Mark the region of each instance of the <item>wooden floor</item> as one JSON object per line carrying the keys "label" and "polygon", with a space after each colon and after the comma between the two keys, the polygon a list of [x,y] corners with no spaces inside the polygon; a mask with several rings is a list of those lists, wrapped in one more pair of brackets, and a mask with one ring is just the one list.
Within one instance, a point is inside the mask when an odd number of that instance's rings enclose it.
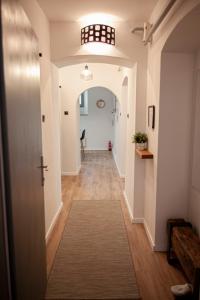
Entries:
{"label": "wooden floor", "polygon": [[131,224],[129,216],[125,204],[123,196],[124,181],[119,177],[111,152],[105,151],[93,151],[86,153],[85,158],[82,164],[81,173],[77,176],[64,176],[62,179],[63,209],[59,217],[56,225],[48,242],[47,249],[47,273],[49,274],[62,233],[65,226],[72,202],[78,200],[121,200],[121,203],[128,235],[130,247],[134,263],[136,274],[141,296],[143,300],[166,300],[174,299],[170,291],[170,286],[172,285],[185,283],[185,279],[179,270],[167,264],[165,253],[153,252],[152,251],[143,226],[142,224]]}

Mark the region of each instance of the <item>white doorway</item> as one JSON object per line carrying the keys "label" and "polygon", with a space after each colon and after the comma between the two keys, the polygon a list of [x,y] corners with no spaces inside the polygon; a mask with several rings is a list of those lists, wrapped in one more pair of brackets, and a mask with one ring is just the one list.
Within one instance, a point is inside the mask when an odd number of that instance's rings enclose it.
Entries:
{"label": "white doorway", "polygon": [[86,151],[88,150],[92,151],[108,150],[109,141],[113,147],[115,142],[114,139],[115,115],[116,97],[109,89],[102,87],[93,87],[83,92],[79,97],[78,102],[79,100],[80,124],[79,126],[80,130],[80,137],[82,134],[83,130],[85,130],[85,136],[84,140],[83,145]]}

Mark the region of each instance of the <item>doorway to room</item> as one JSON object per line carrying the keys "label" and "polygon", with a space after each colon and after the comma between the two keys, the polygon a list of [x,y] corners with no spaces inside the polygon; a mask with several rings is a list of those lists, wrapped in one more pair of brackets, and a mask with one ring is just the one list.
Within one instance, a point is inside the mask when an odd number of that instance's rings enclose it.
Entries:
{"label": "doorway to room", "polygon": [[127,80],[125,80],[122,86],[121,97],[121,101],[118,101],[117,97],[110,89],[100,86],[89,88],[81,93],[78,99],[79,109],[78,128],[80,128],[80,161],[83,163],[85,152],[98,151],[111,151],[121,178],[125,178],[126,164],[126,154],[127,132]]}
{"label": "doorway to room", "polygon": [[79,107],[79,111],[78,115],[81,117],[77,120],[80,130],[80,156],[82,164],[86,153],[94,151],[111,151],[119,172],[120,177],[124,177],[126,166],[126,158],[127,116],[127,94],[126,85],[123,83],[121,97],[121,102],[119,102],[115,94],[107,88],[99,86],[90,88],[81,93],[78,99]]}
{"label": "doorway to room", "polygon": [[104,151],[108,150],[112,151],[112,147],[116,147],[115,142],[116,137],[115,128],[116,122],[119,121],[116,115],[116,105],[117,99],[115,95],[109,90],[103,87],[94,87],[85,91],[80,95],[78,100],[80,105],[80,117],[79,122],[81,141],[81,151],[82,153],[81,158],[84,159],[84,151]]}

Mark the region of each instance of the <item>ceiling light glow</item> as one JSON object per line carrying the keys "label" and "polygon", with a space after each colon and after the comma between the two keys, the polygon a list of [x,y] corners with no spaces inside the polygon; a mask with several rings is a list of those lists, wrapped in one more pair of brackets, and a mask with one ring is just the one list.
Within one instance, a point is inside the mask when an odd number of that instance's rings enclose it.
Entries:
{"label": "ceiling light glow", "polygon": [[94,42],[96,43],[89,43],[82,46],[84,52],[89,54],[102,55],[107,55],[113,53],[113,47],[110,45],[102,43]]}
{"label": "ceiling light glow", "polygon": [[81,28],[87,26],[91,24],[107,24],[105,25],[113,26],[114,23],[117,22],[121,21],[121,19],[115,16],[109,14],[99,13],[94,13],[96,14],[92,14],[86,15],[80,18],[78,21],[80,24]]}

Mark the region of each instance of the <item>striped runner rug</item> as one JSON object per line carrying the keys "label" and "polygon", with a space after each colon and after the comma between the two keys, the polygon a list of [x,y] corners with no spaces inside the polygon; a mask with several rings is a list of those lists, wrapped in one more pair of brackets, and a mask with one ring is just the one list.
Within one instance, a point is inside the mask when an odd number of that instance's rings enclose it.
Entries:
{"label": "striped runner rug", "polygon": [[46,295],[46,299],[67,299],[111,299],[115,300],[120,299],[140,299],[139,291],[137,284],[128,242],[120,201],[110,201],[76,200],[73,203],[67,223],[64,230],[63,234],[48,281]]}

